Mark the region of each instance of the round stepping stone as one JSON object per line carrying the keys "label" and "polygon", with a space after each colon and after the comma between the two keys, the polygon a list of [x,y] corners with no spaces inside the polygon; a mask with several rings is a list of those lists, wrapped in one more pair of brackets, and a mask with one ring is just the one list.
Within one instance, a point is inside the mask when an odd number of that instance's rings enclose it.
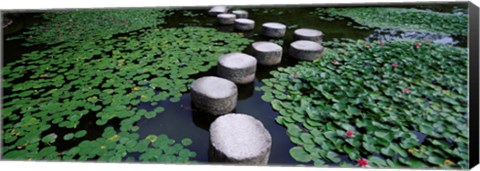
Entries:
{"label": "round stepping stone", "polygon": [[236,107],[238,92],[237,86],[232,82],[228,80],[222,78],[211,76],[205,76],[207,77],[202,77],[194,81],[191,85],[191,98],[194,105],[201,110],[209,113],[213,115],[219,115],[227,113],[233,111]]}
{"label": "round stepping stone", "polygon": [[217,17],[218,22],[223,25],[229,25],[234,24],[234,22],[236,18],[237,17],[233,14],[227,14],[223,13],[225,14],[218,14]]}
{"label": "round stepping stone", "polygon": [[323,50],[323,46],[318,43],[311,41],[303,40],[300,40],[293,42],[290,44],[289,53],[291,56],[299,60],[312,61],[319,57],[322,54]]}
{"label": "round stepping stone", "polygon": [[301,29],[296,29],[294,32],[294,39],[297,40],[308,40],[313,41],[318,43],[322,43],[323,35],[324,35],[321,31],[313,29],[303,28],[299,28]]}
{"label": "round stepping stone", "polygon": [[227,13],[229,8],[226,6],[215,6],[211,8],[208,13],[209,13],[209,15],[213,16],[217,16],[219,14],[223,13]]}
{"label": "round stepping stone", "polygon": [[229,53],[231,54],[226,54],[222,56],[218,59],[217,74],[221,77],[229,80],[235,83],[240,84],[244,84],[252,82],[255,78],[257,60],[253,57],[249,55],[242,53]]}
{"label": "round stepping stone", "polygon": [[280,63],[282,58],[282,47],[274,43],[270,42],[256,42],[252,44],[254,56],[258,61],[258,63],[262,64],[263,65],[275,65]]}
{"label": "round stepping stone", "polygon": [[232,13],[236,15],[236,18],[248,18],[248,12],[244,10],[233,10]]}
{"label": "round stepping stone", "polygon": [[237,30],[244,31],[248,31],[253,30],[255,25],[255,21],[254,21],[250,19],[241,18],[239,19],[235,19],[234,24],[234,28]]}
{"label": "round stepping stone", "polygon": [[272,22],[267,22],[269,23],[264,23],[262,26],[262,34],[265,36],[275,38],[280,38],[284,36],[286,31],[286,25],[280,23]]}
{"label": "round stepping stone", "polygon": [[225,162],[237,164],[258,165],[267,165],[269,158],[271,149],[272,139],[270,133],[265,128],[262,123],[253,117],[245,114],[241,114],[231,113],[233,114],[228,114],[218,117],[211,125],[209,130],[210,134],[210,143],[211,147],[209,157],[212,161],[219,162]]}

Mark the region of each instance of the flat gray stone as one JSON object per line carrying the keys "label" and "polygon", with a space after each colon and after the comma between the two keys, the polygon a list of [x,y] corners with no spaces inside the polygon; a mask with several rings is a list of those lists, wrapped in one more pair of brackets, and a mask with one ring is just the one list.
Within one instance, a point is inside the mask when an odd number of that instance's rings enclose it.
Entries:
{"label": "flat gray stone", "polygon": [[248,18],[249,13],[247,11],[243,10],[233,10],[232,13],[236,15],[236,18]]}
{"label": "flat gray stone", "polygon": [[312,61],[319,57],[320,57],[323,51],[323,46],[316,42],[305,40],[300,40],[293,42],[290,44],[289,53],[291,56],[299,60]]}
{"label": "flat gray stone", "polygon": [[323,38],[324,34],[321,31],[313,29],[305,28],[299,28],[301,29],[296,29],[294,32],[294,39],[297,40],[308,40],[313,41],[318,43],[322,43]]}
{"label": "flat gray stone", "polygon": [[217,16],[217,20],[220,24],[225,25],[229,25],[234,24],[234,22],[236,18],[237,17],[233,14],[228,14],[224,13],[222,14],[218,14]]}
{"label": "flat gray stone", "polygon": [[224,162],[236,164],[259,165],[267,165],[269,158],[271,149],[272,139],[270,133],[265,128],[261,122],[253,117],[245,114],[231,113],[233,114],[228,114],[218,117],[211,125],[209,130],[210,134],[210,140],[211,150],[209,150],[209,158],[215,162]]}
{"label": "flat gray stone", "polygon": [[213,16],[217,16],[219,14],[223,13],[227,13],[229,9],[229,7],[225,6],[215,6],[211,8],[208,13],[209,13],[209,15]]}
{"label": "flat gray stone", "polygon": [[280,23],[274,22],[267,22],[262,25],[262,34],[265,36],[275,38],[280,38],[284,36],[286,31],[286,25]]}
{"label": "flat gray stone", "polygon": [[235,29],[237,30],[244,31],[248,31],[253,30],[255,25],[255,21],[250,19],[240,18],[239,19],[235,19],[234,26]]}
{"label": "flat gray stone", "polygon": [[217,70],[217,74],[221,77],[229,80],[235,83],[240,84],[246,84],[252,82],[255,78],[257,60],[253,57],[249,55],[242,53],[232,53],[226,54],[221,56],[218,60]]}
{"label": "flat gray stone", "polygon": [[254,53],[253,56],[257,59],[258,63],[262,64],[263,65],[275,65],[280,63],[282,58],[282,54],[283,50],[282,47],[274,43],[270,42],[263,41],[261,42],[256,42],[252,44],[253,49]]}
{"label": "flat gray stone", "polygon": [[238,93],[238,89],[236,85],[231,81],[219,77],[211,76],[205,76],[207,77],[202,77],[194,81],[191,85],[191,98],[194,105],[201,110],[209,113],[213,115],[219,115],[224,114],[230,112],[234,110],[236,106]]}

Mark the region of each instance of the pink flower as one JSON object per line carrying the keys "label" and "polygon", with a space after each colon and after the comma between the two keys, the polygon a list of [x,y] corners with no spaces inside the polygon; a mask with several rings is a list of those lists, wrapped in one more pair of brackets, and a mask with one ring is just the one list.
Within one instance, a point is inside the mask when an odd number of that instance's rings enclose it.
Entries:
{"label": "pink flower", "polygon": [[398,65],[397,63],[393,63],[392,66],[393,67],[395,68],[399,66]]}
{"label": "pink flower", "polygon": [[384,46],[384,42],[382,41],[383,42],[379,42],[379,44],[380,46]]}
{"label": "pink flower", "polygon": [[29,35],[28,38],[33,38],[33,36],[31,35]]}
{"label": "pink flower", "polygon": [[411,90],[407,88],[403,88],[402,91],[404,93],[410,93],[411,91]]}
{"label": "pink flower", "polygon": [[362,167],[368,166],[368,162],[369,164],[368,160],[364,159],[365,158],[361,158],[357,160],[358,165]]}
{"label": "pink flower", "polygon": [[293,74],[293,78],[295,79],[299,77],[298,76],[297,74]]}
{"label": "pink flower", "polygon": [[347,131],[346,134],[346,136],[351,137],[355,136],[354,135],[354,132],[352,131]]}
{"label": "pink flower", "polygon": [[421,44],[419,43],[415,43],[415,47],[418,48],[419,48]]}
{"label": "pink flower", "polygon": [[332,64],[337,65],[339,65],[339,61],[335,60],[334,61],[333,59]]}

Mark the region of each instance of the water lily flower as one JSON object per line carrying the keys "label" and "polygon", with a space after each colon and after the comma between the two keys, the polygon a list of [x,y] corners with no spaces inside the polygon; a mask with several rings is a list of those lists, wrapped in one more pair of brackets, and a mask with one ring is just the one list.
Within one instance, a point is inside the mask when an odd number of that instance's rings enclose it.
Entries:
{"label": "water lily flower", "polygon": [[333,59],[332,64],[337,65],[339,65],[339,61],[335,60],[334,61]]}
{"label": "water lily flower", "polygon": [[358,165],[362,167],[364,167],[368,166],[369,161],[363,158],[361,158],[357,160]]}
{"label": "water lily flower", "polygon": [[384,46],[384,42],[382,41],[380,42],[379,43],[380,46]]}
{"label": "water lily flower", "polygon": [[29,35],[28,38],[33,38],[33,36],[31,35]]}
{"label": "water lily flower", "polygon": [[397,63],[394,63],[393,62],[392,67],[397,68],[398,66],[398,64]]}
{"label": "water lily flower", "polygon": [[346,136],[351,137],[355,136],[354,135],[354,132],[352,131],[347,131],[346,134]]}
{"label": "water lily flower", "polygon": [[299,77],[298,76],[297,74],[293,74],[293,78],[295,79]]}
{"label": "water lily flower", "polygon": [[410,93],[411,91],[411,90],[407,88],[403,88],[402,91],[404,93]]}
{"label": "water lily flower", "polygon": [[415,43],[415,47],[418,48],[422,45],[419,43]]}

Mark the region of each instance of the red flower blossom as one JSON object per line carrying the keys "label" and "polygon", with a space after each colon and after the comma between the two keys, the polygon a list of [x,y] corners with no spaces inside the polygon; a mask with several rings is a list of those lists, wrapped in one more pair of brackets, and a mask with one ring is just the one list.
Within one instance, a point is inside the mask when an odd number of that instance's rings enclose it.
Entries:
{"label": "red flower blossom", "polygon": [[384,46],[384,42],[382,41],[380,42],[379,43],[380,46]]}
{"label": "red flower blossom", "polygon": [[411,91],[411,90],[407,88],[403,88],[402,91],[404,93],[410,93]]}
{"label": "red flower blossom", "polygon": [[393,67],[395,68],[399,66],[398,65],[397,63],[393,63],[392,66]]}
{"label": "red flower blossom", "polygon": [[351,137],[355,136],[354,135],[354,132],[352,131],[347,131],[346,134],[346,136]]}
{"label": "red flower blossom", "polygon": [[418,48],[419,48],[421,44],[419,43],[415,43],[415,47]]}
{"label": "red flower blossom", "polygon": [[339,65],[339,62],[337,60],[333,60],[332,63],[332,64],[337,65]]}
{"label": "red flower blossom", "polygon": [[368,162],[369,164],[368,160],[364,159],[365,158],[361,158],[357,160],[358,165],[362,167],[368,166]]}
{"label": "red flower blossom", "polygon": [[298,76],[297,74],[293,74],[293,78],[295,79],[299,77]]}

